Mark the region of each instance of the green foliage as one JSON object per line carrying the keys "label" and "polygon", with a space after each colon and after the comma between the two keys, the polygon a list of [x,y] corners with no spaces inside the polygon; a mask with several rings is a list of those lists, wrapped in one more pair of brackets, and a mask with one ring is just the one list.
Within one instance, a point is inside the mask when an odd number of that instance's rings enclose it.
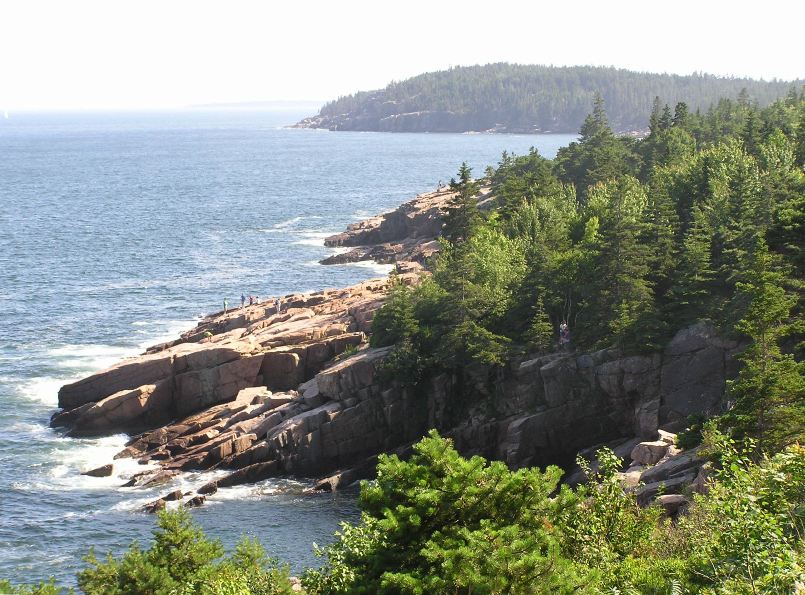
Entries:
{"label": "green foliage", "polygon": [[[596,94],[600,94],[609,105],[614,128],[621,131],[645,129],[655,96],[672,99],[685,105],[684,113],[679,107],[674,111],[673,122],[683,121],[688,110],[706,109],[724,97],[737,97],[744,88],[755,103],[764,106],[785,95],[791,84],[780,81],[765,82],[748,79],[723,78],[704,74],[685,76],[633,72],[621,69],[583,66],[560,67],[498,63],[476,66],[457,67],[390,83],[385,89],[358,93],[340,98],[325,105],[319,114],[332,120],[327,123],[339,129],[450,132],[479,131],[492,129],[516,132],[573,132],[579,129]],[[427,111],[427,119],[388,118],[396,114],[410,114]],[[657,116],[667,122],[672,120],[670,109],[665,114],[660,106]],[[350,118],[339,118],[346,113]]]}
{"label": "green foliage", "polygon": [[393,456],[380,458],[377,482],[363,484],[361,493],[362,521],[358,527],[345,527],[335,544],[323,551],[328,561],[321,570],[309,571],[303,578],[304,587],[315,593],[568,593],[581,582],[570,562],[560,556],[556,530],[551,521],[573,496],[566,488],[551,496],[556,491],[560,472],[557,468],[510,471],[503,463],[487,461],[479,457],[465,459],[459,456],[450,442],[432,433],[418,444],[410,461],[404,462]]}
{"label": "green foliage", "polygon": [[543,351],[548,350],[554,346],[554,328],[545,310],[543,298],[540,295],[534,308],[534,315],[527,331],[526,338],[530,347]]}
{"label": "green foliage", "polygon": [[729,382],[729,397],[735,401],[732,409],[722,420],[722,424],[731,428],[737,437],[751,436],[757,440],[758,449],[762,452],[773,452],[805,437],[805,363],[795,361],[792,355],[782,353],[779,344],[780,339],[793,331],[789,316],[797,300],[781,286],[784,275],[774,268],[775,260],[769,253],[765,243],[760,241],[753,255],[752,264],[744,281],[737,283],[738,291],[747,298],[748,306],[744,316],[737,325],[737,330],[751,338],[752,342],[739,358],[743,364],[737,379]]}
{"label": "green foliage", "polygon": [[703,415],[698,414],[689,416],[687,422],[688,424],[686,428],[678,433],[676,439],[676,446],[684,450],[688,450],[697,447],[702,443],[704,426],[706,419]]}
{"label": "green foliage", "polygon": [[0,592],[4,595],[58,595],[62,593],[73,593],[72,589],[68,591],[66,591],[56,586],[55,581],[52,577],[48,582],[42,582],[37,585],[13,585],[8,581],[4,580],[0,580]]}
{"label": "green foliage", "polygon": [[802,537],[805,526],[805,449],[796,445],[756,465],[727,438],[711,431],[708,443],[720,453],[721,468],[710,483],[708,494],[696,496],[688,514],[673,523],[663,519],[659,508],[639,508],[634,495],[623,491],[616,473],[622,462],[608,449],[597,452],[599,467],[595,471],[582,459],[578,460],[590,481],[574,490],[557,486],[559,471],[552,467],[542,473],[535,469],[511,471],[500,463],[461,458],[449,442],[434,433],[417,444],[410,462],[384,456],[379,463],[377,483],[362,484],[362,519],[358,525],[345,524],[333,544],[317,552],[326,559],[323,568],[305,572],[302,585],[311,593],[775,593],[789,592],[804,579]]}
{"label": "green foliage", "polygon": [[804,581],[805,573],[802,538],[805,527],[805,449],[798,445],[792,446],[770,458],[764,457],[757,466],[728,439],[716,435],[713,441],[720,452],[722,466],[707,495],[697,497],[689,515],[680,519],[678,530],[684,538],[683,544],[697,583],[715,586],[718,593],[786,593],[794,591],[795,583]]}
{"label": "green foliage", "polygon": [[[375,323],[375,345],[398,345],[387,366],[390,377],[413,382],[438,369],[456,372],[471,363],[501,365],[513,350],[550,348],[553,328],[564,322],[569,325],[575,349],[615,346],[631,351],[659,350],[678,329],[705,318],[726,332],[746,333],[737,323],[744,315],[750,297],[739,284],[746,283],[757,243],[764,240],[786,274],[777,281],[790,292],[803,294],[801,237],[805,231],[805,175],[796,164],[797,130],[805,99],[796,94],[761,111],[754,102],[718,102],[707,113],[692,113],[681,103],[672,111],[657,100],[650,124],[651,134],[640,142],[613,135],[600,96],[583,124],[579,141],[562,150],[552,163],[533,150],[523,157],[504,153],[498,165],[488,176],[497,207],[481,214],[475,206],[476,187],[465,164],[453,184],[458,196],[449,216],[441,253],[432,263],[433,279],[400,300],[393,291],[391,305],[381,311]],[[758,124],[749,148],[742,139],[750,112]],[[805,305],[801,301],[791,310],[796,317]],[[796,346],[796,332],[788,343]]]}
{"label": "green foliage", "polygon": [[616,137],[611,130],[600,95],[596,95],[593,112],[587,117],[581,127],[579,140],[559,150],[556,159],[556,169],[561,180],[574,184],[580,197],[586,197],[590,187],[598,183],[608,181],[624,175],[635,174],[637,170],[637,154],[631,150],[631,140],[626,137]]}
{"label": "green foliage", "polygon": [[[743,445],[715,431],[711,423],[705,430],[706,450],[714,454],[717,467],[705,493],[695,495],[687,513],[670,522],[657,507],[638,507],[634,493],[624,491],[617,475],[622,461],[608,448],[596,452],[597,468],[578,458],[589,482],[574,489],[559,485],[561,471],[557,468],[509,470],[504,463],[460,456],[450,441],[433,432],[416,444],[408,461],[392,456],[380,456],[376,481],[361,483],[361,521],[354,525],[344,523],[330,546],[314,548],[325,564],[304,572],[301,583],[308,594],[456,594],[685,593],[701,595],[798,592],[805,577],[805,448],[795,443],[772,456],[757,456],[751,440]],[[230,557],[221,559],[222,547],[204,537],[186,512],[161,514],[153,546],[144,552],[135,544],[119,559],[108,557],[104,563],[89,555],[90,567],[78,575],[84,593],[171,594],[273,594],[292,593],[286,569],[278,567],[255,542],[243,541]],[[51,595],[59,592],[52,582],[32,588],[0,582],[1,591],[21,595]]]}
{"label": "green foliage", "polygon": [[232,556],[221,559],[225,551],[218,541],[208,539],[186,510],[180,510],[160,513],[158,527],[154,532],[154,541],[149,550],[142,550],[136,542],[121,558],[116,559],[110,554],[103,560],[99,560],[91,550],[86,559],[89,566],[78,574],[78,585],[86,594],[188,594],[192,593],[246,595],[277,595],[291,592],[287,568],[279,567],[273,559],[268,558],[258,542],[243,539]]}
{"label": "green foliage", "polygon": [[447,209],[444,222],[443,236],[453,243],[459,243],[468,239],[474,227],[479,221],[479,216],[476,197],[480,189],[480,185],[471,178],[472,169],[465,162],[459,167],[458,180],[452,179],[450,183],[450,189],[456,193]]}

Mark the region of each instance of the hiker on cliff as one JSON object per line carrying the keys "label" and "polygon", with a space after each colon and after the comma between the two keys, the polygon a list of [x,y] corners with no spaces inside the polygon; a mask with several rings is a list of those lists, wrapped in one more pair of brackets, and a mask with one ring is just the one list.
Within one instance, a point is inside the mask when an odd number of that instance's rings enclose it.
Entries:
{"label": "hiker on cliff", "polygon": [[246,299],[244,294],[242,294],[240,299],[241,301],[241,307],[242,309],[245,305],[245,301]]}
{"label": "hiker on cliff", "polygon": [[259,296],[256,295],[255,298],[255,304],[258,305],[259,305],[260,301]]}
{"label": "hiker on cliff", "polygon": [[276,314],[279,315],[281,312],[281,298],[277,297],[275,301],[276,310]]}
{"label": "hiker on cliff", "polygon": [[561,322],[559,329],[559,343],[560,349],[565,349],[569,345],[570,341],[570,333],[568,325],[564,322]]}
{"label": "hiker on cliff", "polygon": [[252,306],[254,304],[254,300],[253,296],[249,295],[249,306]]}
{"label": "hiker on cliff", "polygon": [[226,314],[228,310],[228,300],[225,298],[223,301],[223,313]]}

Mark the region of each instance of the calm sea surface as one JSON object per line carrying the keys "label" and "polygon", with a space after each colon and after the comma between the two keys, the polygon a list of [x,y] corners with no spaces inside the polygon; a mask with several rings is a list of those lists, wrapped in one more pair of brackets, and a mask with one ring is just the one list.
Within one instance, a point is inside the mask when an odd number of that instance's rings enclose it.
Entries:
{"label": "calm sea surface", "polygon": [[[119,487],[137,464],[116,465],[115,476],[98,480],[79,473],[109,461],[126,440],[125,435],[89,440],[68,439],[47,427],[61,384],[109,365],[192,326],[201,315],[220,308],[225,297],[234,305],[242,292],[264,296],[347,285],[388,272],[388,267],[373,265],[320,266],[317,261],[331,253],[322,238],[365,216],[386,211],[450,178],[464,159],[480,174],[486,165],[497,162],[503,150],[523,154],[533,145],[550,158],[571,136],[339,133],[281,128],[307,114],[288,112],[188,111],[172,113],[83,114],[11,114],[0,122],[0,445],[0,578],[29,582],[55,575],[61,584],[73,584],[83,556],[92,544],[99,553],[120,552],[134,539],[147,544],[155,518],[137,511],[145,503],[177,487],[191,488],[207,481],[210,476],[194,473],[153,491]],[[258,537],[270,552],[298,569],[316,563],[310,543],[326,543],[340,521],[356,519],[355,493],[309,496],[300,493],[306,484],[289,478],[221,490],[193,514],[208,532],[230,546],[244,533]]]}

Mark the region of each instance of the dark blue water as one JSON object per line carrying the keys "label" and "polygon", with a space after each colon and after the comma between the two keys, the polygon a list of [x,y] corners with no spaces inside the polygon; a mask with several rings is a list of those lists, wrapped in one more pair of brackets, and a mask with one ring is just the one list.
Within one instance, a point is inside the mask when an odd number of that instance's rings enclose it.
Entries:
{"label": "dark blue water", "polygon": [[[117,465],[114,477],[101,479],[82,477],[79,472],[109,461],[126,439],[123,435],[88,441],[67,439],[47,427],[59,386],[186,329],[202,314],[220,308],[224,297],[234,304],[242,292],[264,296],[348,285],[386,272],[386,267],[361,265],[321,266],[316,262],[331,253],[321,241],[357,219],[387,210],[451,177],[464,159],[479,173],[505,150],[523,153],[533,144],[549,157],[572,137],[554,136],[340,133],[280,128],[304,115],[295,112],[191,112],[124,114],[13,114],[0,121],[0,482],[0,578],[29,582],[53,575],[70,585],[87,549],[120,552],[135,538],[147,543],[154,519],[137,511],[142,504],[176,487],[167,486],[148,492],[118,487],[137,464]],[[354,494],[302,496],[304,484],[290,480],[275,480],[220,491],[194,514],[209,533],[231,546],[244,532],[260,538],[270,552],[298,569],[316,562],[309,544],[326,542],[341,520],[356,518]],[[179,478],[176,486],[193,487],[208,480],[199,474]]]}

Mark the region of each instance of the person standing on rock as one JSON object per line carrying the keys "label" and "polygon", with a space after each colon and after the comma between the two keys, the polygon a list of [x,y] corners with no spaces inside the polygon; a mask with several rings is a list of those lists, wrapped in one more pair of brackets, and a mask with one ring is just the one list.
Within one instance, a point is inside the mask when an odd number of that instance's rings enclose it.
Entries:
{"label": "person standing on rock", "polygon": [[228,310],[228,299],[225,298],[223,301],[223,313],[226,314]]}
{"label": "person standing on rock", "polygon": [[240,299],[241,301],[241,308],[244,308],[245,306],[245,301],[246,299],[244,294],[242,294]]}
{"label": "person standing on rock", "polygon": [[560,349],[564,349],[569,346],[570,340],[570,333],[568,325],[564,322],[561,322],[559,329],[559,343]]}
{"label": "person standing on rock", "polygon": [[252,306],[254,303],[254,299],[252,295],[249,295],[249,306]]}
{"label": "person standing on rock", "polygon": [[278,316],[281,312],[281,298],[277,297],[275,301],[276,309],[276,313]]}

